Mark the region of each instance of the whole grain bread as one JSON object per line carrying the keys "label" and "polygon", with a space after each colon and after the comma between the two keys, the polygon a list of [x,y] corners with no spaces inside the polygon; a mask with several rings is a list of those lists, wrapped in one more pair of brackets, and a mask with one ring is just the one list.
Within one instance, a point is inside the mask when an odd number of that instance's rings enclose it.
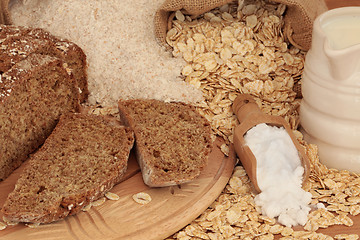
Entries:
{"label": "whole grain bread", "polygon": [[78,111],[80,107],[79,98],[79,94],[74,77],[65,69],[63,60],[48,55],[32,54],[25,59],[14,64],[11,69],[0,75],[0,176],[0,180],[4,179],[27,158],[29,154],[38,148],[50,134],[57,122],[61,114],[70,111]]}
{"label": "whole grain bread", "polygon": [[144,183],[152,187],[160,187],[180,184],[191,181],[200,175],[201,171],[206,165],[212,146],[210,125],[208,121],[199,114],[193,106],[178,102],[168,103],[156,100],[138,100],[120,100],[118,105],[123,124],[129,126],[134,130],[135,136],[135,145],[137,158],[142,172]]}
{"label": "whole grain bread", "polygon": [[87,99],[88,93],[86,67],[86,56],[80,47],[69,41],[55,37],[43,29],[37,28],[32,28],[9,25],[0,25],[0,72],[6,72],[12,68],[17,63],[25,59],[30,55],[34,53],[56,57],[64,61],[66,67],[73,75],[78,85],[78,89],[80,92],[80,101],[83,102]]}
{"label": "whole grain bread", "polygon": [[84,101],[87,97],[86,57],[82,50],[75,44],[65,40],[58,39],[42,29],[36,29],[16,26],[0,25],[0,181],[4,179],[27,158],[29,154],[38,148],[54,128],[61,114],[70,111],[79,111],[79,100]]}
{"label": "whole grain bread", "polygon": [[120,181],[126,170],[128,157],[134,141],[133,131],[119,124],[118,120],[106,118],[107,117],[78,113],[70,113],[62,116],[57,126],[41,148],[29,158],[29,162],[17,182],[13,191],[9,195],[1,211],[4,215],[4,220],[8,221],[23,222],[46,223],[58,220],[70,215],[75,214],[91,202],[102,196]]}

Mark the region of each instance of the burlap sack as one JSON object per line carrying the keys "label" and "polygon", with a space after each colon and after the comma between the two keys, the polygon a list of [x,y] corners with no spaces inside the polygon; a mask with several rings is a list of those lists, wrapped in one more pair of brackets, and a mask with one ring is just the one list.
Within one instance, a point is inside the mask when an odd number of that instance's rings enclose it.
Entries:
{"label": "burlap sack", "polygon": [[11,22],[10,15],[8,10],[9,2],[11,0],[0,0],[0,24],[11,24]]}
{"label": "burlap sack", "polygon": [[[317,16],[328,9],[324,0],[273,0],[273,2],[282,3],[288,6],[285,17],[285,27],[284,31],[288,40],[295,46],[301,49],[306,50],[310,49],[313,22]],[[157,38],[161,43],[166,44],[165,37],[166,39],[166,33],[168,29],[168,20],[172,12],[179,10],[183,10],[188,14],[196,16],[206,12],[212,9],[233,1],[234,0],[165,0],[162,6],[156,12],[154,21],[155,27],[155,33]]]}

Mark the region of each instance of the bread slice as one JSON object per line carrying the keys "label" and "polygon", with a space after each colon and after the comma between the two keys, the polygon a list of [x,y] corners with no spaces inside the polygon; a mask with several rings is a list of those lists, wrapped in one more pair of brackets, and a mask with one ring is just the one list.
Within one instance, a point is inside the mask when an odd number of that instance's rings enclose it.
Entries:
{"label": "bread slice", "polygon": [[187,182],[192,180],[199,176],[202,169],[206,166],[208,157],[212,147],[210,123],[198,113],[193,106],[182,103],[167,103],[156,100],[139,100],[120,100],[118,105],[121,117],[124,124],[129,126],[134,130],[137,159],[141,169],[144,182],[149,186],[154,187],[161,187],[175,185]]}
{"label": "bread slice", "polygon": [[11,69],[0,75],[0,181],[4,179],[27,158],[29,154],[38,148],[45,140],[54,128],[61,114],[70,111],[78,111],[80,106],[79,99],[79,93],[74,79],[64,66],[64,62],[60,59],[48,55],[32,54],[25,59],[13,65]]}
{"label": "bread slice", "polygon": [[80,47],[69,41],[55,37],[45,30],[38,28],[30,28],[21,26],[5,25],[0,25],[0,71],[5,73],[16,64],[34,53],[56,57],[64,61],[68,69],[73,75],[78,86],[78,90],[80,91],[80,101],[83,102],[87,99],[88,93],[86,67],[87,69],[86,60],[86,56]]}
{"label": "bread slice", "polygon": [[126,170],[128,157],[134,141],[133,131],[121,125],[113,119],[108,119],[103,116],[77,113],[63,115],[53,132],[38,151],[30,157],[29,163],[24,170],[17,182],[14,190],[9,195],[2,209],[5,221],[46,223],[58,220],[78,212],[92,201],[102,196],[120,181]]}

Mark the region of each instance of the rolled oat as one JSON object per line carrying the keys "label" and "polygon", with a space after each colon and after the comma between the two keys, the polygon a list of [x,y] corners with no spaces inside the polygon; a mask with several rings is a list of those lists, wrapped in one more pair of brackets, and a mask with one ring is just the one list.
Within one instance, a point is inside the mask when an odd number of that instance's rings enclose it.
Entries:
{"label": "rolled oat", "polygon": [[139,193],[133,195],[132,197],[134,201],[140,204],[144,205],[150,203],[152,199],[151,200],[151,196],[147,193],[143,192],[139,192]]}
{"label": "rolled oat", "polygon": [[4,230],[7,226],[7,224],[3,222],[0,222],[0,230]]}
{"label": "rolled oat", "polygon": [[91,203],[91,206],[96,206],[94,207],[99,206],[105,203],[106,199],[107,198],[103,197]]}
{"label": "rolled oat", "polygon": [[120,199],[120,198],[117,194],[110,192],[106,192],[105,195],[106,198],[110,200],[115,200],[115,201]]}
{"label": "rolled oat", "polygon": [[27,227],[32,228],[38,228],[40,225],[40,223],[28,223],[30,224],[25,224]]}

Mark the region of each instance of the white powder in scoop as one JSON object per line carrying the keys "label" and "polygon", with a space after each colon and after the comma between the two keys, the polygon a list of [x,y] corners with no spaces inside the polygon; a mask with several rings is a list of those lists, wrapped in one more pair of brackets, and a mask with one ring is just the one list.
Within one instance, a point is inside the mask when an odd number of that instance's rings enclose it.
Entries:
{"label": "white powder in scoop", "polygon": [[98,102],[104,105],[115,104],[119,98],[152,98],[167,101],[197,102],[202,100],[201,90],[197,89],[178,78],[184,65],[184,60],[171,57],[171,53],[166,52],[156,41],[154,32],[153,19],[156,11],[164,0],[108,0],[104,1],[98,0],[85,1],[81,0],[67,0],[63,1],[39,0],[26,1],[22,0],[11,1],[10,10],[14,24],[19,25],[44,28],[55,35],[73,41],[81,47],[87,56],[88,64],[88,79],[90,95],[89,100],[91,104]]}
{"label": "white powder in scoop", "polygon": [[255,204],[261,207],[263,214],[269,217],[277,218],[279,223],[289,227],[299,225],[304,225],[307,221],[308,212],[311,210],[310,205],[312,195],[302,189],[302,185],[304,169],[301,164],[298,152],[289,135],[283,127],[270,126],[264,123],[256,126],[251,129],[245,134],[244,139],[256,158],[257,162],[257,177],[258,185],[261,191],[255,198]]}

